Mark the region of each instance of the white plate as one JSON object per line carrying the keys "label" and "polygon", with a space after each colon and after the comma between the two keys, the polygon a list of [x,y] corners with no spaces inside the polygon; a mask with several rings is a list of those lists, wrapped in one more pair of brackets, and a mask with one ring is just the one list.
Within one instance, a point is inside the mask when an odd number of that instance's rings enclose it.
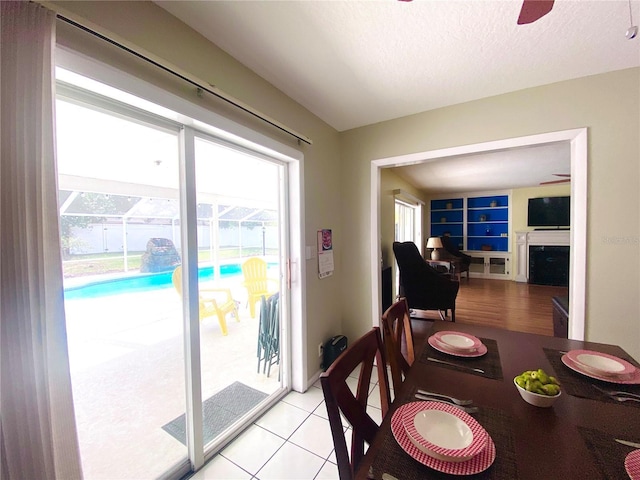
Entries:
{"label": "white plate", "polygon": [[459,419],[447,413],[433,410],[418,412],[414,418],[414,425],[418,435],[415,438],[407,431],[410,440],[414,445],[425,453],[440,459],[454,461],[465,461],[473,457],[473,455],[458,456],[454,455],[450,456],[436,453],[423,445],[420,439],[424,439],[425,443],[434,445],[438,447],[455,451],[464,449],[470,445],[473,439],[473,434],[468,426]]}
{"label": "white plate", "polygon": [[481,425],[467,413],[454,406],[438,402],[421,401],[408,403],[402,407],[402,422],[410,441],[419,449],[426,454],[438,459],[449,461],[459,462],[468,460],[482,451],[487,445],[487,433]]}
{"label": "white plate", "polygon": [[455,356],[462,357],[466,357],[470,358],[483,356],[487,353],[488,349],[484,344],[480,344],[477,350],[469,352],[464,352],[453,350],[446,345],[437,340],[434,335],[433,335],[428,338],[428,343],[435,349],[443,353]]}
{"label": "white plate", "polygon": [[483,343],[475,336],[453,331],[441,331],[435,333],[434,336],[440,343],[452,350],[470,353],[477,350]]}
{"label": "white plate", "polygon": [[640,384],[640,369],[635,368],[634,372],[628,375],[622,376],[602,376],[585,369],[579,364],[570,359],[566,353],[560,358],[564,365],[576,372],[591,378],[597,379],[606,382],[620,384],[626,384],[635,385]]}
{"label": "white plate", "polygon": [[633,365],[615,356],[599,352],[587,350],[571,350],[566,354],[573,362],[579,365],[584,369],[601,376],[616,376],[627,375],[634,372],[635,368]]}
{"label": "white plate", "polygon": [[402,417],[404,404],[396,410],[392,416],[391,421],[391,429],[394,437],[403,450],[409,455],[424,465],[437,471],[446,473],[452,475],[471,475],[476,474],[488,469],[494,462],[496,455],[495,443],[487,433],[486,445],[479,453],[467,461],[455,462],[438,459],[426,454],[412,443],[403,425]]}

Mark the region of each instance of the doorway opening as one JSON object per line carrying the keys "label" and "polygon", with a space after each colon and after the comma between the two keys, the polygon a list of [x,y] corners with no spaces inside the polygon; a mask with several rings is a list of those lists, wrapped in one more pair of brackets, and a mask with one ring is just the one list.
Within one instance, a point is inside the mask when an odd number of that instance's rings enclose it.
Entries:
{"label": "doorway opening", "polygon": [[[580,128],[501,140],[378,159],[372,161],[370,183],[371,238],[372,252],[371,258],[372,298],[379,299],[381,283],[376,252],[380,252],[380,169],[426,162],[432,162],[438,159],[466,155],[561,142],[570,143],[571,161],[571,211],[569,293],[570,303],[569,338],[583,341],[585,332],[586,295],[587,191],[587,128]],[[372,324],[378,325],[381,312],[377,306],[381,303],[373,301]]]}

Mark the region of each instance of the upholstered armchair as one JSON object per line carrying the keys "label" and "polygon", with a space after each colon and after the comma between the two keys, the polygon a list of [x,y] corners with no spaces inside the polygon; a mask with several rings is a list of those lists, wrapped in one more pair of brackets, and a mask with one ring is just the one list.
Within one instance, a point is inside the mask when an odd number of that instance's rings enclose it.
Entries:
{"label": "upholstered armchair", "polygon": [[394,242],[393,249],[400,272],[400,283],[403,293],[407,300],[409,309],[424,310],[437,310],[443,319],[442,311],[446,315],[451,309],[451,320],[455,322],[455,304],[460,282],[451,280],[434,269],[423,258],[414,242]]}
{"label": "upholstered armchair", "polygon": [[460,251],[456,245],[455,245],[450,236],[444,235],[441,239],[445,252],[441,252],[441,259],[444,260],[451,259],[449,258],[453,257],[458,260],[460,266],[459,271],[455,272],[458,274],[465,272],[467,272],[467,281],[469,278],[469,266],[471,262],[472,257]]}

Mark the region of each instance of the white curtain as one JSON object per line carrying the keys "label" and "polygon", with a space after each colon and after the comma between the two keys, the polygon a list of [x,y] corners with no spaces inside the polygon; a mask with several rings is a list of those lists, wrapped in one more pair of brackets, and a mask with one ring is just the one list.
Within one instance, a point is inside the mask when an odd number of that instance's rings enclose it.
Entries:
{"label": "white curtain", "polygon": [[0,449],[3,479],[76,479],[82,476],[73,405],[67,348],[58,224],[54,123],[54,77],[55,15],[44,7],[28,2],[0,1],[1,15],[1,93],[0,244],[0,342],[1,364],[0,395]]}

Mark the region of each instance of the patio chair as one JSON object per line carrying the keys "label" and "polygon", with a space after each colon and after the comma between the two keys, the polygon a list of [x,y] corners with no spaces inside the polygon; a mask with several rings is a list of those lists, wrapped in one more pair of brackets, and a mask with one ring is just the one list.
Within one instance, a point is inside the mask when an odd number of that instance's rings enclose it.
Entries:
{"label": "patio chair", "polygon": [[[262,372],[269,377],[271,366],[275,364],[279,365],[279,348],[280,344],[279,339],[280,330],[279,313],[279,294],[277,293],[268,298],[261,297],[261,301],[260,318],[258,330],[258,346],[257,350],[258,362],[257,372],[260,373],[260,364],[264,361]],[[280,374],[278,374],[278,380],[280,380]]]}
{"label": "patio chair", "polygon": [[[367,402],[369,394],[372,371],[375,363],[378,374],[378,384],[382,417],[386,416],[390,403],[390,395],[384,348],[379,328],[375,327],[345,350],[320,377],[332,435],[340,480],[351,480],[365,454],[365,442],[371,445],[379,427],[367,412]],[[341,413],[352,427],[350,455],[347,446],[344,427],[342,423]],[[359,367],[357,390],[354,394],[347,382],[351,374]]]}
{"label": "patio chair", "polygon": [[407,374],[415,359],[412,328],[407,303],[405,298],[400,298],[387,309],[382,316],[382,320],[383,338],[386,350],[387,357],[390,367],[393,386],[396,396],[402,387],[403,376]]}
{"label": "patio chair", "polygon": [[247,290],[248,294],[248,302],[251,318],[255,318],[255,305],[263,296],[268,297],[279,291],[279,281],[275,279],[267,277],[267,261],[257,257],[252,257],[243,263],[242,270],[244,276],[244,280],[243,284]]}
{"label": "patio chair", "polygon": [[[199,288],[199,320],[216,315],[223,335],[227,335],[228,333],[226,321],[226,317],[229,313],[233,314],[238,323],[240,320],[235,300],[233,300],[230,289],[226,288]],[[182,271],[181,266],[177,266],[172,275],[172,281],[175,288],[182,299]]]}

